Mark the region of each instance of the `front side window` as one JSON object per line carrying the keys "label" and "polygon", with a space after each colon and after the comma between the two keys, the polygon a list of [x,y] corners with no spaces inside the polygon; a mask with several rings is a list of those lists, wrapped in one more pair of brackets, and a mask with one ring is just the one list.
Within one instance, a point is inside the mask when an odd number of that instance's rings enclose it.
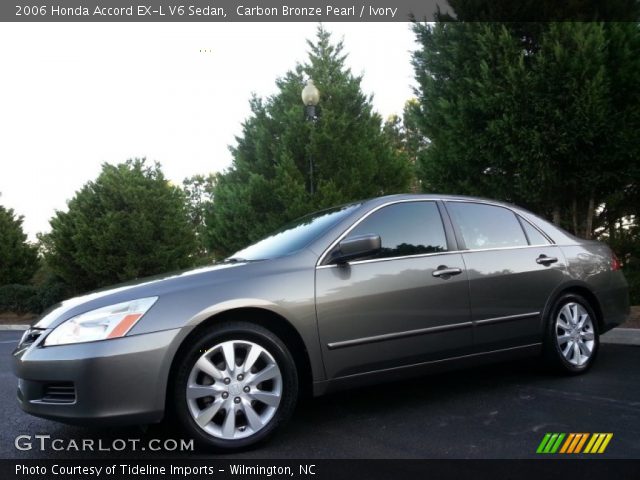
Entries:
{"label": "front side window", "polygon": [[368,216],[349,233],[346,239],[362,235],[375,234],[381,237],[382,251],[373,258],[385,258],[442,252],[447,250],[446,238],[441,218],[436,203],[431,201],[419,201],[398,203],[384,207]]}
{"label": "front side window", "polygon": [[452,217],[453,222],[457,224],[463,240],[467,249],[509,248],[528,245],[524,232],[514,213],[507,209],[502,207],[477,203],[455,202],[447,202],[447,207]]}

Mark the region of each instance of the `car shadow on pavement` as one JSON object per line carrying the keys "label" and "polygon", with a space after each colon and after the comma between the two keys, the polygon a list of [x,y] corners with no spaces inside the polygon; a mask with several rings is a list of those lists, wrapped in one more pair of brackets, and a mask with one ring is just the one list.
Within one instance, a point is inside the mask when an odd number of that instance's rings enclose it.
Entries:
{"label": "car shadow on pavement", "polygon": [[[594,406],[601,404],[617,410],[617,422],[632,422],[640,413],[640,403],[634,401],[635,393],[627,391],[628,400],[611,394],[611,383],[625,383],[626,378],[613,375],[630,351],[636,360],[640,359],[640,348],[605,345],[606,352],[587,375],[570,377],[556,375],[543,368],[537,359],[518,360],[333,393],[320,398],[308,398],[301,401],[291,421],[274,437],[262,445],[231,455],[220,456],[194,445],[194,450],[179,451],[180,438],[188,442],[178,428],[167,422],[140,428],[98,429],[64,425],[30,417],[28,432],[21,426],[20,433],[41,433],[81,444],[82,439],[93,439],[94,451],[52,451],[4,449],[5,458],[279,458],[516,458],[535,456],[535,449],[545,431],[589,431],[597,428],[612,431],[606,411],[594,416]],[[121,439],[137,439],[136,449],[128,448],[118,451],[112,447],[122,445]],[[621,456],[640,455],[640,446],[637,441]],[[638,438],[639,428],[625,428],[631,438]],[[632,375],[639,376],[634,367]]]}

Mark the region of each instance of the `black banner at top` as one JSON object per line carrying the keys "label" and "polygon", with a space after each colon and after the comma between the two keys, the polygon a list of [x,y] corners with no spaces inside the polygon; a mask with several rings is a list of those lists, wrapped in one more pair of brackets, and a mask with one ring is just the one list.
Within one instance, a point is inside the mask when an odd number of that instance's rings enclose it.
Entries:
{"label": "black banner at top", "polygon": [[310,0],[302,2],[298,0],[76,0],[13,0],[5,0],[0,3],[0,21],[32,21],[112,22],[130,21],[135,22],[253,22],[259,21],[278,22],[346,22],[375,21],[390,22],[395,21],[408,22],[414,17],[433,21],[439,8],[442,12],[452,13],[446,1],[438,0]]}
{"label": "black banner at top", "polygon": [[12,0],[1,0],[0,5],[0,21],[6,22],[247,22],[406,22],[415,19],[423,21],[443,20],[528,22],[533,21],[564,21],[568,20],[587,21],[599,20],[610,21],[637,21],[640,8],[640,0],[581,0],[577,1],[549,0],[300,0]]}

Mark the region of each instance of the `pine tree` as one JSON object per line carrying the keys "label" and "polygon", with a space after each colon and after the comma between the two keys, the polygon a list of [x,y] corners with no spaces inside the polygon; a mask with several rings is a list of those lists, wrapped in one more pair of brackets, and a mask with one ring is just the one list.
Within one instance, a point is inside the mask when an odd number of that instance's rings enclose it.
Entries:
{"label": "pine tree", "polygon": [[104,164],[97,179],[84,185],[68,203],[68,212],[57,211],[51,222],[51,232],[41,237],[45,253],[45,258],[52,271],[62,279],[77,293],[133,279],[191,266],[197,249],[196,238],[187,212],[185,195],[180,188],[172,185],[165,178],[158,163],[150,167],[144,160],[136,159],[117,165]]}
{"label": "pine tree", "polygon": [[29,283],[39,266],[37,247],[29,243],[22,227],[23,220],[23,216],[16,216],[13,210],[0,206],[0,286],[11,284],[25,284]]}
{"label": "pine tree", "polygon": [[[244,123],[242,135],[237,138],[237,146],[232,149],[233,163],[230,169],[217,177],[212,212],[208,219],[210,244],[215,253],[226,255],[245,246],[290,220],[314,210],[358,199],[402,191],[408,187],[411,172],[405,155],[395,149],[391,138],[383,132],[381,117],[372,110],[371,99],[361,91],[361,77],[353,75],[347,67],[343,43],[332,43],[328,32],[319,26],[316,40],[308,43],[310,50],[308,60],[277,80],[278,93],[266,99],[254,98],[250,102],[252,114]],[[315,122],[306,121],[300,93],[308,78],[312,78],[321,93]],[[314,194],[310,193],[309,162],[313,162]]]}
{"label": "pine tree", "polygon": [[210,259],[207,244],[207,232],[206,219],[208,211],[212,204],[215,176],[211,174],[207,176],[201,175],[194,175],[188,178],[184,179],[182,188],[186,197],[187,212],[193,229],[196,235],[197,245],[197,253],[200,263],[209,263]]}
{"label": "pine tree", "polygon": [[608,205],[616,208],[618,219],[629,202],[629,196],[615,200],[620,190],[635,192],[640,154],[638,143],[632,139],[640,126],[640,98],[637,87],[640,83],[640,57],[630,52],[640,50],[640,30],[637,23],[563,22],[531,24],[464,22],[439,22],[434,25],[414,24],[414,30],[422,47],[412,57],[418,83],[419,108],[417,114],[420,131],[430,142],[419,158],[419,176],[425,189],[498,198],[524,205],[587,238],[605,223],[597,211]]}

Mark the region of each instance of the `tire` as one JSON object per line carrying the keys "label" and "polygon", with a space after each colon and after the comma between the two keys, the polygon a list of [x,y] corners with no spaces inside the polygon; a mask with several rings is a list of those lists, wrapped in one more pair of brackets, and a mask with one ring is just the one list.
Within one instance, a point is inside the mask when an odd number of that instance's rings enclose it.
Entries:
{"label": "tire", "polygon": [[[199,338],[180,356],[173,389],[173,408],[179,422],[186,432],[200,445],[219,451],[229,451],[243,449],[265,441],[292,416],[298,397],[298,374],[291,354],[282,341],[270,331],[258,325],[239,321],[220,323],[202,332]],[[228,368],[228,360],[233,355],[235,368]]]}
{"label": "tire", "polygon": [[569,293],[558,298],[547,316],[544,343],[544,354],[546,362],[557,372],[572,375],[584,373],[594,364],[599,348],[599,339],[597,317],[589,302],[580,295]]}

